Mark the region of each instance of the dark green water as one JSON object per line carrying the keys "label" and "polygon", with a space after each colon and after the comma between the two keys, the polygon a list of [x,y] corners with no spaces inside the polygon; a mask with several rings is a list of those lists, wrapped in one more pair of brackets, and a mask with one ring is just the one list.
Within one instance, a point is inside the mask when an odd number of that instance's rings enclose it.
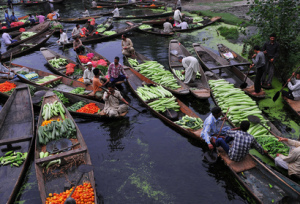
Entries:
{"label": "dark green water", "polygon": [[[251,203],[249,196],[236,180],[227,167],[221,161],[211,166],[202,161],[204,145],[193,139],[187,138],[183,135],[178,133],[149,112],[140,114],[131,109],[124,119],[113,121],[95,121],[78,118],[75,119],[83,135],[89,150],[94,168],[97,192],[100,201],[104,203],[220,203]],[[128,36],[132,39],[136,51],[165,65],[168,65],[168,44],[171,39],[137,33],[132,33]],[[31,165],[22,191],[17,199],[22,203],[41,204],[34,167]],[[112,61],[116,55],[122,59],[121,46],[121,39],[116,39],[109,42],[87,45]],[[20,64],[42,70],[47,71],[46,62],[41,52],[37,51],[28,55],[13,60],[14,63]],[[211,99],[204,101],[196,100],[192,96],[180,98],[188,105],[203,119],[207,117],[211,108],[215,106]],[[82,0],[67,0],[63,5],[54,5],[54,9],[59,9],[61,17],[77,17],[83,10]],[[184,34],[175,37],[191,49],[191,42],[198,42],[204,37],[209,37],[205,29],[188,34]],[[15,12],[18,17],[26,14],[40,12],[47,14],[50,9],[49,4],[42,6],[25,7],[15,6]],[[52,36],[45,46],[69,57],[75,60],[75,54],[72,49],[62,50],[55,42],[59,36]],[[140,110],[144,109],[130,91],[128,86],[124,85],[123,94],[132,105]],[[69,37],[74,24],[64,24]],[[124,20],[114,24],[114,29],[125,26]],[[122,10],[127,15],[132,15],[131,11]],[[105,18],[96,20],[100,23]],[[2,47],[2,53],[6,48]],[[95,13],[100,11],[89,11]]]}

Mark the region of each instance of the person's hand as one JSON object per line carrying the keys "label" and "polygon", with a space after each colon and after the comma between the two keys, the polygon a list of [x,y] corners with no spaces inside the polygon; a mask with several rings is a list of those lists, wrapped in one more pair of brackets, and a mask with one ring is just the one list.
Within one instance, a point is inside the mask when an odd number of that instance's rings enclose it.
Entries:
{"label": "person's hand", "polygon": [[209,150],[213,150],[214,146],[212,144],[208,144],[208,146]]}
{"label": "person's hand", "polygon": [[255,54],[251,57],[254,58],[256,57],[256,54]]}
{"label": "person's hand", "polygon": [[270,60],[271,64],[274,60],[274,58],[270,59]]}
{"label": "person's hand", "polygon": [[263,51],[264,54],[267,54],[267,51]]}
{"label": "person's hand", "polygon": [[92,79],[90,79],[91,84],[92,83]]}
{"label": "person's hand", "polygon": [[126,105],[130,105],[129,104],[126,100],[125,103]]}
{"label": "person's hand", "polygon": [[185,71],[180,72],[184,75],[185,75]]}
{"label": "person's hand", "polygon": [[253,68],[254,64],[251,64],[250,67],[250,69]]}
{"label": "person's hand", "polygon": [[122,48],[127,49],[126,45],[125,47]]}
{"label": "person's hand", "polygon": [[295,72],[294,73],[293,71],[292,76],[295,76]]}
{"label": "person's hand", "polygon": [[266,150],[264,150],[264,154],[268,154],[268,151]]}
{"label": "person's hand", "polygon": [[280,137],[279,136],[278,141],[288,141],[288,139],[286,138]]}
{"label": "person's hand", "polygon": [[286,81],[289,82],[291,81],[291,78],[290,78]]}
{"label": "person's hand", "polygon": [[226,117],[222,117],[221,120],[228,120],[228,118]]}

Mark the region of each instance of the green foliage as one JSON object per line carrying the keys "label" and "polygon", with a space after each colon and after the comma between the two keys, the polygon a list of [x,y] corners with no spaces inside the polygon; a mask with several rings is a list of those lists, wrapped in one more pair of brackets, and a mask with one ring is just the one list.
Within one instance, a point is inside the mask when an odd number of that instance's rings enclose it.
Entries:
{"label": "green foliage", "polygon": [[238,39],[239,35],[239,33],[238,29],[233,27],[232,28],[224,27],[226,26],[222,26],[217,29],[220,33],[220,35],[226,38],[227,40],[232,39]]}
{"label": "green foliage", "polygon": [[[253,42],[259,41],[264,42],[268,40],[271,33],[276,33],[278,41],[280,45],[280,59],[276,63],[277,73],[280,73],[282,78],[286,78],[299,62],[300,49],[299,45],[300,41],[299,36],[298,38],[300,21],[298,15],[299,11],[299,7],[297,7],[297,1],[291,0],[256,0],[252,1],[248,0],[249,5],[251,1],[251,5],[249,13],[251,17],[251,23],[258,27],[259,31],[259,35],[261,36],[260,41],[258,36],[254,37],[258,39],[250,39],[249,45],[253,46]],[[281,72],[284,68],[285,72]]]}

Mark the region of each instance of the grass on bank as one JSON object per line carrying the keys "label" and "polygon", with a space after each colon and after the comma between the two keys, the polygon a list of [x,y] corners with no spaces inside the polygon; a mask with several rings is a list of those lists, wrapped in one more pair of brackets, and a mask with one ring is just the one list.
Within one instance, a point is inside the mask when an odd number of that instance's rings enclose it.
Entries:
{"label": "grass on bank", "polygon": [[226,26],[222,26],[217,29],[219,32],[221,36],[225,37],[225,39],[230,40],[234,40],[238,39],[239,35],[239,33],[238,29],[233,27],[232,28],[224,27]]}

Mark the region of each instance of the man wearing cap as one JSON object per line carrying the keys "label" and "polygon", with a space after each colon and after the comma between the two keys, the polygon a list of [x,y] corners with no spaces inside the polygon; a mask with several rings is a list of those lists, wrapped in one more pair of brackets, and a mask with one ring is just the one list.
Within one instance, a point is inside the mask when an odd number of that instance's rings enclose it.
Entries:
{"label": "man wearing cap", "polygon": [[198,60],[194,57],[193,56],[185,57],[179,56],[178,60],[179,60],[180,64],[181,62],[185,70],[181,73],[184,74],[185,74],[185,78],[184,83],[187,84],[194,82],[194,81],[196,78],[197,72],[200,72],[200,69]]}
{"label": "man wearing cap", "polygon": [[83,76],[84,82],[84,84],[89,85],[93,83],[94,73],[93,74],[92,63],[90,62],[87,63],[87,68],[84,72]]}
{"label": "man wearing cap", "polygon": [[7,69],[4,65],[3,67],[1,60],[2,62],[2,54],[0,51],[0,78],[2,78],[13,79],[15,75],[14,71],[9,71],[9,69]]}

